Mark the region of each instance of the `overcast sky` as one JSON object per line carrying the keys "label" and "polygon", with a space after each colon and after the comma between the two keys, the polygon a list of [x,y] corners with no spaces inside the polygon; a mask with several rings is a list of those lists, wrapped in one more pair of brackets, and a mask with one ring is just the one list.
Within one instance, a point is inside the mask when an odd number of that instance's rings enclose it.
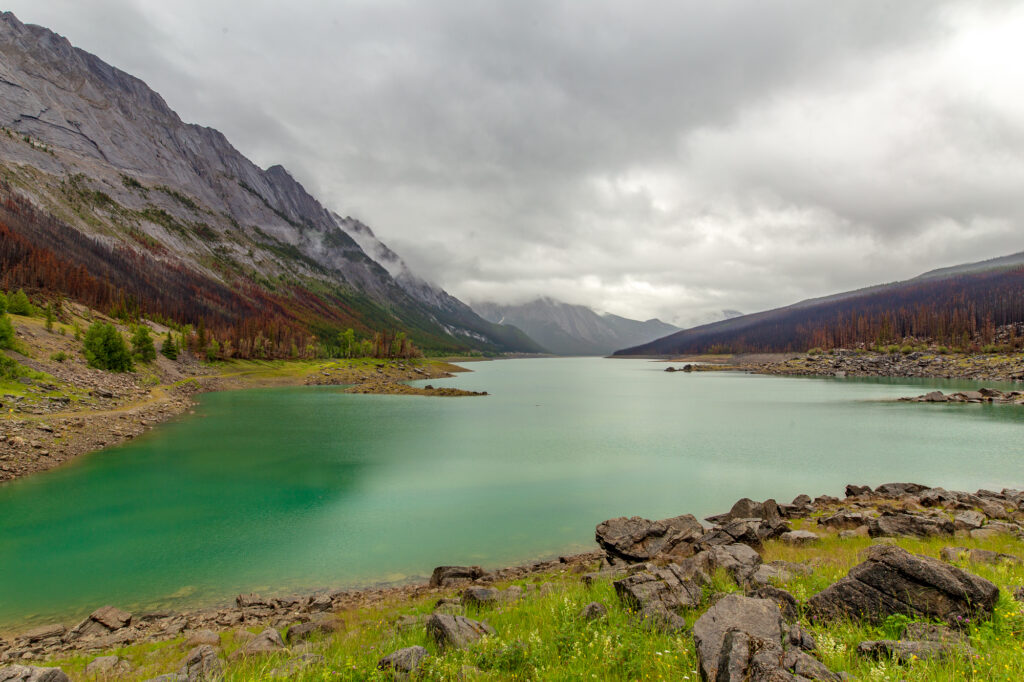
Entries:
{"label": "overcast sky", "polygon": [[749,1],[365,0],[174,0],[9,0],[3,4],[25,22],[43,24],[152,86],[187,121],[216,127],[260,166],[282,163],[330,209],[362,219],[417,271],[465,300],[522,301],[542,294],[631,317],[653,317],[684,325],[718,318],[722,308],[753,312],[811,297],[916,275],[931,268],[1024,251],[1024,3],[848,0]]}

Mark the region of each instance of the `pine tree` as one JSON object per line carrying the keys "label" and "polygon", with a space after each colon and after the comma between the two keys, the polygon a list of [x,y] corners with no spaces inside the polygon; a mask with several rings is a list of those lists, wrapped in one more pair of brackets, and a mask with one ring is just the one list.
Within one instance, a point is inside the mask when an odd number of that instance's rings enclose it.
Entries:
{"label": "pine tree", "polygon": [[48,303],[45,309],[45,327],[47,331],[52,332],[55,319],[55,315],[54,313],[52,304]]}
{"label": "pine tree", "polygon": [[24,290],[19,289],[16,293],[12,294],[9,299],[7,305],[7,311],[17,315],[28,316],[32,314],[32,306]]}
{"label": "pine tree", "polygon": [[172,333],[168,331],[165,339],[162,344],[160,351],[162,355],[173,361],[178,359],[178,347],[174,340]]}
{"label": "pine tree", "polygon": [[90,326],[85,335],[83,352],[89,365],[101,369],[120,372],[132,370],[132,360],[126,343],[121,335],[112,324],[96,322]]}
{"label": "pine tree", "polygon": [[140,362],[147,363],[153,361],[156,357],[156,352],[152,338],[149,333],[149,328],[143,324],[139,324],[132,335],[131,342],[134,355]]}

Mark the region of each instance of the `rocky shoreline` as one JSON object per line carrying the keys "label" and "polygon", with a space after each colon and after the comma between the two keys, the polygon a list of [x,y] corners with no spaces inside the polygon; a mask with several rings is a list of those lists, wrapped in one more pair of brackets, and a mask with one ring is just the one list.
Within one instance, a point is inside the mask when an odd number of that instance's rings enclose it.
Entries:
{"label": "rocky shoreline", "polygon": [[[763,374],[787,376],[890,377],[909,378],[957,379],[977,381],[1010,382],[1024,381],[1024,354],[944,354],[924,352],[898,353],[882,353],[837,349],[829,353],[809,354],[781,361],[767,362],[745,362],[740,359],[738,368]],[[699,371],[699,366],[693,368]]]}
{"label": "rocky shoreline", "polygon": [[[740,499],[728,512],[707,518],[705,525],[689,514],[661,520],[619,517],[599,523],[594,533],[598,551],[489,572],[475,566],[437,566],[428,583],[385,589],[355,590],[271,598],[253,594],[239,595],[232,607],[191,612],[131,614],[111,606],[102,607],[73,627],[53,623],[0,639],[0,661],[17,665],[0,669],[0,680],[34,680],[47,669],[22,665],[73,653],[104,651],[136,643],[180,639],[187,652],[179,671],[155,680],[200,680],[221,671],[220,633],[228,629],[241,645],[229,658],[287,652],[295,666],[312,655],[306,640],[338,631],[337,613],[407,597],[435,599],[433,613],[401,617],[393,624],[397,630],[422,629],[442,647],[462,648],[495,631],[489,624],[466,618],[466,608],[526,600],[535,585],[496,589],[495,585],[529,576],[557,573],[589,583],[613,580],[616,595],[642,627],[662,632],[692,633],[703,679],[844,680],[822,663],[815,640],[806,626],[854,619],[877,624],[899,614],[909,622],[897,639],[860,641],[857,655],[899,660],[975,655],[962,633],[966,624],[991,618],[1000,588],[960,567],[964,559],[979,564],[1024,563],[1018,555],[962,547],[957,544],[1001,537],[1024,538],[1024,490],[959,492],[912,483],[890,483],[875,487],[847,485],[844,497],[800,495],[788,504]],[[767,542],[806,548],[829,538],[874,540],[848,575],[801,599],[777,586],[813,570],[808,564],[762,558]],[[707,591],[720,571],[728,575],[743,592],[712,594],[708,610],[691,625],[680,614],[707,603]],[[421,646],[392,652],[379,665],[411,673],[427,654]],[[947,540],[939,559],[909,553],[893,543],[900,538]],[[92,661],[111,676],[124,661],[113,654]],[[589,603],[580,618],[601,618],[608,605]],[[1024,586],[1012,596],[1024,598]]]}
{"label": "rocky shoreline", "polygon": [[[227,363],[223,366],[205,365],[185,351],[174,362],[160,355],[152,362],[131,373],[111,373],[88,367],[79,351],[80,344],[72,336],[46,331],[42,320],[13,316],[18,341],[24,349],[31,349],[32,357],[8,350],[5,354],[38,375],[18,377],[16,392],[0,392],[0,483],[54,468],[81,455],[129,441],[157,425],[194,408],[197,393],[286,385],[353,385],[347,392],[445,396],[484,395],[452,388],[412,387],[403,382],[421,379],[445,378],[468,369],[444,362],[427,360],[321,361]],[[86,314],[84,307],[72,306],[79,317]]]}

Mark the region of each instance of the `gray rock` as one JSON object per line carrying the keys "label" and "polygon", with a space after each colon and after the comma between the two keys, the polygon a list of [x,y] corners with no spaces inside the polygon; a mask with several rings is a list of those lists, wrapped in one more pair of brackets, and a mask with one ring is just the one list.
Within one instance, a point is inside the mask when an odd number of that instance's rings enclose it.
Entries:
{"label": "gray rock", "polygon": [[817,523],[821,526],[834,530],[850,530],[855,529],[861,526],[866,526],[871,520],[869,516],[859,512],[854,512],[840,511],[830,516],[818,519]]}
{"label": "gray rock", "polygon": [[0,682],[70,682],[69,678],[60,668],[13,665],[12,666],[0,667]]}
{"label": "gray rock", "polygon": [[250,593],[248,594],[240,594],[236,596],[236,605],[240,608],[246,609],[251,608],[267,608],[271,606],[270,601],[255,593]]}
{"label": "gray rock", "polygon": [[853,568],[846,577],[811,598],[808,603],[808,612],[814,620],[827,621],[850,617],[866,619],[876,624],[893,614],[939,619],[955,626],[962,624],[965,619],[986,619],[991,616],[998,596],[998,588],[990,582],[933,558],[913,555],[896,546],[873,546],[867,550],[868,559]]}
{"label": "gray rock", "polygon": [[900,512],[885,512],[879,518],[871,520],[869,527],[871,537],[931,537],[952,536],[955,531],[955,525],[947,517]]}
{"label": "gray rock", "polygon": [[858,644],[857,649],[858,654],[867,657],[883,659],[889,659],[894,658],[901,663],[908,663],[915,659],[925,660],[935,658],[942,658],[957,654],[966,655],[973,653],[969,647],[961,644],[953,644],[935,641],[876,640],[878,641],[865,641]]}
{"label": "gray rock", "polygon": [[617,595],[624,605],[637,612],[641,611],[655,603],[660,603],[669,611],[676,612],[699,605],[703,594],[700,584],[680,571],[678,566],[672,564],[663,568],[652,567],[648,569],[614,582]]}
{"label": "gray rock", "polygon": [[637,517],[621,517],[607,520],[597,525],[595,532],[595,540],[610,556],[617,557],[629,562],[643,562],[659,557],[685,558],[693,553],[692,544],[704,534],[704,528],[693,515],[684,515],[677,517],[655,521]]}
{"label": "gray rock", "polygon": [[293,679],[300,676],[302,671],[314,665],[325,663],[325,657],[318,654],[308,653],[304,653],[287,661],[282,665],[269,671],[268,677],[273,678],[280,678]]}
{"label": "gray rock", "polygon": [[442,648],[464,648],[488,634],[492,635],[496,632],[489,624],[469,619],[463,616],[444,614],[432,614],[426,624],[427,634]]}
{"label": "gray rock", "polygon": [[106,606],[96,610],[66,634],[66,640],[106,636],[129,625],[131,621],[131,614],[112,606]]}
{"label": "gray rock", "polygon": [[333,619],[318,619],[308,622],[295,624],[289,627],[287,631],[288,644],[294,644],[306,640],[315,635],[326,636],[338,631],[338,622]]}
{"label": "gray rock", "polygon": [[64,636],[67,630],[63,624],[52,624],[33,628],[23,633],[16,638],[17,641],[32,644],[43,642],[47,640],[59,640]]}
{"label": "gray rock", "polygon": [[956,530],[971,530],[982,527],[986,519],[984,515],[979,512],[973,511],[962,511],[954,516],[954,526]]}
{"label": "gray rock", "polygon": [[777,537],[790,530],[789,525],[782,519],[772,521],[756,518],[748,519],[734,519],[712,529],[703,535],[696,543],[697,548],[701,550],[715,546],[740,543],[759,548],[765,540]]}
{"label": "gray rock", "polygon": [[501,596],[499,590],[491,588],[479,587],[470,587],[463,591],[461,597],[462,603],[468,606],[480,607],[493,605],[501,601]]}
{"label": "gray rock", "polygon": [[687,624],[684,618],[678,614],[668,609],[662,601],[653,601],[642,608],[638,614],[641,627],[664,633],[675,633],[684,630]]}
{"label": "gray rock", "polygon": [[950,562],[954,562],[964,559],[972,563],[977,563],[994,564],[1005,563],[1018,565],[1021,564],[1021,558],[1015,555],[979,549],[970,549],[963,547],[945,547],[940,552],[940,557],[944,560]]}
{"label": "gray rock", "polygon": [[912,483],[887,483],[874,488],[874,494],[879,496],[896,498],[909,494],[916,494],[928,490],[928,487],[920,484]]}
{"label": "gray rock", "polygon": [[204,645],[208,645],[216,647],[220,645],[220,637],[218,633],[208,629],[191,632],[184,641],[183,646],[191,649],[192,648]]}
{"label": "gray rock", "polygon": [[795,530],[786,532],[780,535],[779,539],[783,542],[790,545],[804,545],[816,543],[821,539],[819,535],[810,531],[802,530]]}
{"label": "gray rock", "polygon": [[[775,602],[763,599],[755,599],[733,594],[723,598],[709,608],[693,625],[693,634],[702,676],[707,680],[718,680],[719,668],[724,655],[727,661],[731,658],[730,649],[748,647],[750,638],[770,642],[781,649],[784,629],[784,623],[778,607]],[[726,643],[726,635],[732,631],[743,633],[748,639]],[[731,679],[744,679],[735,677]]]}
{"label": "gray rock", "polygon": [[606,617],[608,612],[607,607],[603,604],[599,602],[591,602],[584,606],[579,615],[581,619],[589,621],[601,619]]}
{"label": "gray rock", "polygon": [[431,576],[429,584],[433,587],[443,587],[453,585],[462,582],[469,582],[483,577],[486,573],[480,566],[439,566],[434,569]]}
{"label": "gray rock", "polygon": [[845,489],[845,493],[846,497],[853,497],[865,495],[869,495],[872,493],[872,489],[868,486],[860,486],[852,484],[848,484]]}
{"label": "gray rock", "polygon": [[748,592],[747,596],[757,599],[766,599],[775,603],[778,607],[781,615],[786,622],[794,622],[798,617],[798,602],[792,594],[780,588],[772,586],[763,586]]}
{"label": "gray rock", "polygon": [[385,670],[392,670],[401,674],[407,675],[413,672],[429,654],[425,648],[421,646],[413,646],[398,650],[381,659],[378,663],[378,669]]}
{"label": "gray rock", "polygon": [[115,655],[97,657],[86,666],[85,671],[86,675],[93,677],[112,677],[124,675],[132,671],[130,663],[126,660]]}
{"label": "gray rock", "polygon": [[261,655],[274,653],[286,648],[279,632],[273,628],[267,628],[261,632],[255,637],[247,642],[244,646],[237,650],[232,654],[232,658],[236,658],[254,655]]}
{"label": "gray rock", "polygon": [[185,657],[177,673],[181,678],[193,682],[197,682],[214,679],[220,676],[224,669],[215,648],[206,644],[192,649]]}

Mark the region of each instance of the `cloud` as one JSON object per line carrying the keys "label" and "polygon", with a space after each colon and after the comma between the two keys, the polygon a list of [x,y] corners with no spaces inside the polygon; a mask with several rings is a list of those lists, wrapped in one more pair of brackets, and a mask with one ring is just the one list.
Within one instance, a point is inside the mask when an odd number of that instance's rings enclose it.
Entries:
{"label": "cloud", "polygon": [[46,25],[155,87],[185,119],[219,128],[245,153],[262,165],[282,163],[333,210],[363,219],[416,269],[462,298],[513,301],[547,295],[632,317],[657,317],[684,324],[707,320],[727,307],[750,312],[836,291],[907,277],[938,266],[1024,250],[1018,189],[1024,177],[1023,9],[1016,3],[836,1],[592,2],[323,1],[238,3],[185,0],[169,5],[139,0],[15,0],[9,4],[22,20]]}

